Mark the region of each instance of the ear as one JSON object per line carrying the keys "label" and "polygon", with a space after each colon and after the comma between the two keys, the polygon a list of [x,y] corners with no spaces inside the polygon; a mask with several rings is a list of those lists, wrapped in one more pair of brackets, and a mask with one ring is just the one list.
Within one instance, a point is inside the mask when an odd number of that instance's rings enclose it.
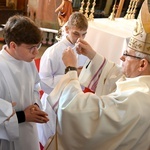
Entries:
{"label": "ear", "polygon": [[10,42],[9,47],[10,45],[10,49],[16,49],[17,46],[15,42],[11,41],[13,42]]}
{"label": "ear", "polygon": [[69,27],[67,26],[65,26],[65,30],[68,35],[69,32]]}
{"label": "ear", "polygon": [[140,62],[139,67],[140,65],[139,70],[139,71],[143,71],[146,70],[147,66],[148,67],[149,62],[145,59],[141,59]]}

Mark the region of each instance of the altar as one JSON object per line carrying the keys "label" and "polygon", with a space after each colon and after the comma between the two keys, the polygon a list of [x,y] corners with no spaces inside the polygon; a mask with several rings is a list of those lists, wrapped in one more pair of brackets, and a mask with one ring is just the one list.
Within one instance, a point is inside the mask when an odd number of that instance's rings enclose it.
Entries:
{"label": "altar", "polygon": [[86,41],[91,45],[93,49],[110,60],[113,61],[118,64],[121,64],[120,57],[122,54],[124,50],[126,50],[129,39],[131,36],[134,29],[136,23],[136,19],[127,19],[129,20],[122,18],[115,18],[115,21],[112,21],[107,18],[102,18],[98,19],[94,19],[94,21],[89,21],[89,25],[87,34],[85,38]]}

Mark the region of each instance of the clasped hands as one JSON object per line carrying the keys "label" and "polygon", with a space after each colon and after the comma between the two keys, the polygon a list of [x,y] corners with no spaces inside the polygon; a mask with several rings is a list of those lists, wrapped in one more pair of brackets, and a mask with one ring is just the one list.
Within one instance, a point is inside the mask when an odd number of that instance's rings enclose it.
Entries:
{"label": "clasped hands", "polygon": [[28,106],[24,111],[25,115],[25,121],[28,122],[44,123],[48,122],[49,120],[47,116],[48,116],[48,114],[41,110],[40,109],[37,105],[32,105]]}

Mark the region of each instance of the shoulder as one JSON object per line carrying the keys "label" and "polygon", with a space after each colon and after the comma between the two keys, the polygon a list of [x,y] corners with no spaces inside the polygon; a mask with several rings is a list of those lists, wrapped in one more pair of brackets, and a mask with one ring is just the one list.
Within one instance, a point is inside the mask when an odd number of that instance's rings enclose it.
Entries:
{"label": "shoulder", "polygon": [[6,67],[6,63],[2,56],[1,55],[0,53],[0,61],[1,59],[0,64],[0,70],[1,70]]}
{"label": "shoulder", "polygon": [[46,49],[43,55],[48,55],[60,53],[62,50],[65,50],[63,49],[67,47],[64,40],[62,40],[58,42],[51,46]]}

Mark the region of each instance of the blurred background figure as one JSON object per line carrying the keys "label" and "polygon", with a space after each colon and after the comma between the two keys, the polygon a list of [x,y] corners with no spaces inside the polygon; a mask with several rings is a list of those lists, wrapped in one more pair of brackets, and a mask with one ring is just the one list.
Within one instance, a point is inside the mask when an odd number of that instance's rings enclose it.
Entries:
{"label": "blurred background figure", "polygon": [[58,21],[60,28],[58,32],[58,33],[57,39],[58,41],[61,36],[62,31],[61,28],[68,20],[70,15],[71,15],[73,11],[72,4],[72,0],[62,0],[62,3],[58,6],[60,7],[56,8],[55,12],[58,13]]}
{"label": "blurred background figure", "polygon": [[62,0],[62,2],[59,6],[55,11],[57,14],[58,12],[58,21],[60,26],[62,26],[67,22],[69,17],[72,13],[73,10],[72,5],[72,0]]}

